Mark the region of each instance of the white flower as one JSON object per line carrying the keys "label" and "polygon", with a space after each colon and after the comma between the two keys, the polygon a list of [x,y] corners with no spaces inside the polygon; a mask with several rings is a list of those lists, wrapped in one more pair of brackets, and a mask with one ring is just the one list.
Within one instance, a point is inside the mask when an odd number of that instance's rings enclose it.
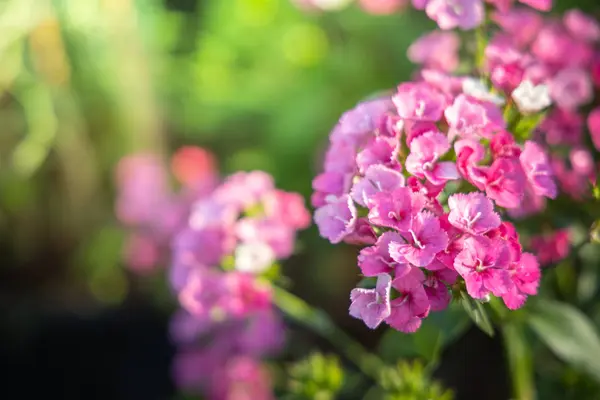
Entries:
{"label": "white flower", "polygon": [[265,271],[269,267],[270,267],[275,260],[275,254],[271,247],[265,243],[260,242],[243,243],[237,247],[235,253],[235,267],[237,271],[259,274]]}
{"label": "white flower", "polygon": [[502,96],[490,92],[490,89],[480,80],[472,77],[468,77],[463,79],[462,84],[462,89],[464,93],[477,99],[491,102],[497,105],[502,105],[506,102]]}
{"label": "white flower", "polygon": [[551,105],[552,102],[550,97],[548,85],[543,84],[535,85],[529,80],[523,80],[519,85],[512,93],[512,97],[520,111],[524,114],[531,114],[536,113]]}

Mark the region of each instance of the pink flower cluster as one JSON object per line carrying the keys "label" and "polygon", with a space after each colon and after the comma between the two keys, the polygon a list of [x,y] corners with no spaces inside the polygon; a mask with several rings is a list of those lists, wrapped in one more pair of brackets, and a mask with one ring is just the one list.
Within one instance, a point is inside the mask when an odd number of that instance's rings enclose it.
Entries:
{"label": "pink flower cluster", "polygon": [[169,184],[169,171],[164,161],[156,154],[137,154],[124,157],[118,164],[116,174],[117,191],[116,214],[121,224],[129,229],[124,251],[124,260],[127,266],[137,273],[149,273],[155,271],[158,266],[168,262],[171,240],[184,224],[193,201],[210,193],[215,186],[218,179],[215,160],[212,154],[201,148],[189,146],[180,148],[172,160],[172,170],[183,188],[177,193],[173,192]]}
{"label": "pink flower cluster", "polygon": [[[183,351],[176,365],[176,375],[179,382],[187,388],[199,387],[211,394],[210,398],[219,399],[231,398],[231,390],[256,390],[255,398],[272,398],[260,391],[266,385],[253,386],[253,376],[260,376],[258,364],[251,362],[276,351],[282,344],[282,326],[273,311],[270,281],[262,276],[277,262],[292,255],[297,231],[310,225],[310,216],[300,195],[276,189],[272,177],[264,172],[238,172],[229,177],[208,195],[193,203],[187,223],[174,238],[172,245],[171,283],[183,308],[182,315],[174,325],[174,338]],[[247,385],[240,382],[230,385],[214,384],[230,373],[231,361],[243,356],[248,380]],[[202,340],[210,340],[210,345],[201,346]],[[190,372],[190,363],[195,366]]]}
{"label": "pink flower cluster", "polygon": [[[406,8],[410,2],[410,0],[356,0],[360,7],[369,14],[380,15],[385,15],[394,13],[402,10]],[[310,12],[323,11],[329,11],[338,10],[344,8],[354,1],[354,0],[292,0],[299,8]]]}
{"label": "pink flower cluster", "polygon": [[491,101],[465,93],[460,85],[447,84],[456,78],[446,77],[444,85],[438,80],[425,80],[401,84],[393,96],[360,104],[343,115],[330,136],[330,146],[325,156],[324,171],[314,179],[312,203],[316,208],[314,218],[322,236],[334,243],[343,241],[368,246],[361,250],[357,261],[363,276],[378,278],[375,289],[354,289],[351,294],[350,315],[363,320],[368,327],[374,328],[384,321],[395,329],[405,332],[414,332],[431,310],[436,311],[446,308],[451,299],[451,287],[464,281],[468,295],[484,301],[490,295],[501,297],[510,309],[521,307],[528,296],[536,293],[540,275],[538,263],[534,255],[523,253],[517,232],[509,222],[503,222],[495,207],[518,209],[529,191],[537,196],[555,197],[556,189],[548,157],[541,146],[528,140],[521,146],[507,129],[500,108]]}
{"label": "pink flower cluster", "polygon": [[[491,40],[486,50],[486,69],[495,87],[516,98],[515,94],[525,83],[545,88],[555,106],[544,119],[537,130],[536,139],[541,144],[551,149],[552,168],[563,191],[576,199],[582,199],[589,191],[589,183],[594,182],[598,169],[588,148],[583,133],[586,121],[581,109],[592,102],[594,95],[594,85],[598,85],[597,73],[600,57],[600,24],[591,17],[578,10],[569,10],[560,18],[545,18],[531,9],[514,8],[491,15],[501,29]],[[599,123],[596,111],[588,117],[588,127],[594,144],[600,145]]]}
{"label": "pink flower cluster", "polygon": [[171,285],[178,298],[181,309],[172,320],[172,339],[180,350],[174,364],[175,380],[182,389],[200,391],[212,399],[273,398],[266,373],[259,360],[278,351],[283,343],[283,326],[272,305],[270,281],[264,276],[277,262],[292,255],[297,231],[308,227],[311,218],[301,195],[276,189],[271,175],[258,171],[237,173],[227,178],[219,186],[214,157],[203,149],[187,147],[178,151],[172,161],[172,171],[183,187],[179,194],[173,194],[168,185],[168,172],[159,158],[152,155],[135,155],[124,158],[119,164],[117,172],[118,189],[117,214],[122,223],[131,230],[125,260],[135,271],[146,271],[170,259],[169,273]]}

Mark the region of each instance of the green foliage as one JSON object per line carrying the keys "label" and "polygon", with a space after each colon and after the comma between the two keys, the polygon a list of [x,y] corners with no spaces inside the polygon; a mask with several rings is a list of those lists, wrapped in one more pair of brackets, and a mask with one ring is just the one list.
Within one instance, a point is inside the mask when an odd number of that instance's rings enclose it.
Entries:
{"label": "green foliage", "polygon": [[474,299],[469,296],[465,291],[462,291],[460,300],[467,314],[478,327],[489,336],[494,336],[494,329],[490,318],[482,302]]}
{"label": "green foliage", "polygon": [[451,400],[453,396],[452,392],[445,389],[437,383],[431,381],[422,364],[418,362],[409,363],[405,362],[399,362],[396,367],[387,367],[381,371],[380,387],[375,388],[367,395],[367,399],[398,400]]}
{"label": "green foliage", "polygon": [[341,388],[344,380],[344,372],[338,358],[334,355],[324,355],[320,353],[313,353],[306,358],[290,366],[288,369],[289,378],[288,383],[289,395],[285,397],[286,399],[303,400],[332,400],[336,398],[336,395]]}
{"label": "green foliage", "polygon": [[555,354],[566,362],[588,373],[593,378],[600,382],[600,338],[591,320],[578,309],[568,304],[553,300],[538,299],[527,320],[529,325],[537,335]]}

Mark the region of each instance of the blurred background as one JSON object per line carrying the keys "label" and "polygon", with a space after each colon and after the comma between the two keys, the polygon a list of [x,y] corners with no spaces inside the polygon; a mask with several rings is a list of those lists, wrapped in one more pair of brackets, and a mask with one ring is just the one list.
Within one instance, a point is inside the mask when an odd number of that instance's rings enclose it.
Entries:
{"label": "blurred background", "polygon": [[[273,174],[279,187],[309,196],[312,177],[320,170],[319,159],[330,130],[342,112],[378,91],[387,89],[410,76],[412,69],[404,54],[414,39],[435,26],[423,13],[408,9],[390,16],[368,15],[356,5],[335,13],[305,13],[286,0],[0,0],[0,390],[0,398],[123,399],[169,399],[175,394],[168,369],[173,352],[168,339],[168,320],[175,304],[166,288],[163,269],[140,275],[129,271],[122,262],[124,233],[114,216],[114,169],[121,156],[141,150],[169,154],[182,145],[198,145],[215,152],[222,173],[260,168]],[[284,274],[291,278],[290,290],[314,305],[325,308],[341,326],[367,346],[376,346],[381,332],[371,332],[347,315],[348,293],[358,280],[354,248],[332,245],[319,238],[314,227],[301,234],[298,254],[284,264]],[[472,329],[447,350],[437,376],[457,391],[457,398],[508,399],[501,344]],[[283,358],[293,358],[316,346],[327,350],[327,343],[293,325],[289,335],[290,348]],[[597,0],[558,1],[558,10],[577,6],[589,10],[597,6]]]}

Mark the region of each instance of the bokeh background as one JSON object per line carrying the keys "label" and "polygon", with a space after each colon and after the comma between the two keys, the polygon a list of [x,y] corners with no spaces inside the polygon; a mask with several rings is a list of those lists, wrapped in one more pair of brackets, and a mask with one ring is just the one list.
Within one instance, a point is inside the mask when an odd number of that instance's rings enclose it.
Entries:
{"label": "bokeh background", "polygon": [[[410,9],[390,16],[371,16],[354,6],[337,13],[304,13],[285,0],[1,0],[0,13],[0,398],[121,399],[170,399],[175,395],[168,368],[173,352],[167,336],[168,317],[175,306],[164,281],[164,268],[141,275],[128,270],[122,261],[124,232],[114,217],[114,167],[120,158],[132,152],[149,151],[167,155],[182,145],[199,145],[216,153],[222,173],[259,168],[273,174],[279,187],[309,196],[311,179],[319,171],[319,159],[332,126],[343,111],[381,90],[389,89],[410,76],[412,69],[404,53],[414,38],[435,27],[423,14]],[[381,332],[371,332],[347,315],[348,293],[358,280],[354,249],[322,241],[313,227],[301,234],[298,253],[283,265],[292,292],[330,313],[336,322],[368,347],[376,347]],[[501,343],[473,329],[448,348],[436,376],[456,390],[459,399],[507,399],[509,395]],[[312,334],[292,325],[285,359],[292,359],[315,347],[327,350],[329,345]],[[573,7],[593,10],[598,0],[558,1],[557,10]],[[385,354],[394,361],[393,345]]]}

